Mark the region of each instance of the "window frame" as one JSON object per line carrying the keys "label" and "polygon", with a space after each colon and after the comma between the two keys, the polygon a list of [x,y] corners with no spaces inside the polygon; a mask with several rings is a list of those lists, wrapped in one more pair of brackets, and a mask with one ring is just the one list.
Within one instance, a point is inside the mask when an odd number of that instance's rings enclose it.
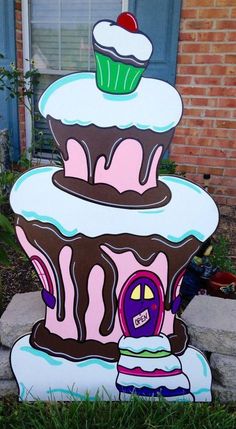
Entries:
{"label": "window frame", "polygon": [[[23,51],[23,69],[24,73],[30,70],[31,51],[30,42],[30,17],[29,15],[30,11],[29,0],[22,0],[22,29]],[[26,146],[26,152],[28,157],[31,143],[32,131],[32,122],[30,114],[27,108],[25,108],[25,124]],[[48,69],[40,70],[40,73],[44,74],[53,75],[65,75],[66,73],[70,74],[70,71],[65,71],[67,72],[55,70]],[[122,12],[128,11],[129,0],[122,0]],[[47,159],[41,161],[41,163],[48,163]]]}

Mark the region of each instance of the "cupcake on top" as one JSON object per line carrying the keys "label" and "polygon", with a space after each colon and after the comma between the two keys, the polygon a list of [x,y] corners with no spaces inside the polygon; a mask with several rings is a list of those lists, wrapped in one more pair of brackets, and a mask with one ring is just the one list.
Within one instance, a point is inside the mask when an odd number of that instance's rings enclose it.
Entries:
{"label": "cupcake on top", "polygon": [[138,25],[135,17],[130,12],[124,12],[117,18],[117,22],[106,20],[100,21],[93,27],[93,41],[96,63],[96,78],[97,86],[104,92],[115,94],[127,94],[133,92],[137,87],[143,73],[147,66],[153,50],[151,42],[147,36],[138,30]]}

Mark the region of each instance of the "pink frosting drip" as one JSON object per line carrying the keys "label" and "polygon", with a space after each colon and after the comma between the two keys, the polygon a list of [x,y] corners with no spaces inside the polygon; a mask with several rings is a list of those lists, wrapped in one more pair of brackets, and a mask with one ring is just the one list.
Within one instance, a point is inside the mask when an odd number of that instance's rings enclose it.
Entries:
{"label": "pink frosting drip", "polygon": [[157,167],[162,152],[162,148],[161,146],[157,149],[153,159],[149,174],[148,180],[144,185],[140,184],[139,179],[143,156],[143,151],[140,143],[133,139],[126,139],[121,142],[117,148],[113,157],[112,162],[109,168],[105,170],[105,157],[103,156],[98,159],[95,174],[95,183],[105,183],[111,185],[116,188],[120,193],[129,190],[133,190],[141,194],[145,192],[148,189],[157,186]]}
{"label": "pink frosting drip", "polygon": [[78,178],[83,180],[88,181],[88,172],[87,161],[85,153],[83,148],[77,141],[73,139],[69,139],[67,143],[68,160],[66,161],[64,160],[65,177],[71,177]]}
{"label": "pink frosting drip", "polygon": [[[105,167],[106,160],[104,156],[99,157],[95,168],[94,183],[102,183],[110,185],[114,187],[121,193],[131,189],[141,194],[157,185],[157,168],[162,152],[162,146],[158,147],[152,161],[147,180],[145,184],[140,183],[139,178],[143,157],[143,150],[141,145],[136,139],[126,139],[119,144],[114,153],[111,164],[107,170]],[[81,144],[74,139],[69,139],[67,143],[68,160],[64,162],[65,176],[77,178],[88,181],[88,174],[89,168],[88,163],[91,160],[87,160],[85,152]]]}

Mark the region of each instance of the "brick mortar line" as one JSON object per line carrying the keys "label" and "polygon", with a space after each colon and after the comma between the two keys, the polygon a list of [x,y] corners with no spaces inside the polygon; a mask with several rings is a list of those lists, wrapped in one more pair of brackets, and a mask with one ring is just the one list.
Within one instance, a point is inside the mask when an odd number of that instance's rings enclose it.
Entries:
{"label": "brick mortar line", "polygon": [[[197,145],[185,144],[179,143],[175,143],[173,138],[173,142],[174,146],[180,146],[184,148],[186,147],[192,149],[200,148],[205,149],[209,148],[209,150],[215,150],[230,151],[235,150],[236,152],[236,148],[221,148],[218,146],[215,147],[211,146],[206,146],[199,144],[199,146]],[[233,159],[233,156],[232,158],[229,159]],[[236,157],[235,158],[236,160]]]}

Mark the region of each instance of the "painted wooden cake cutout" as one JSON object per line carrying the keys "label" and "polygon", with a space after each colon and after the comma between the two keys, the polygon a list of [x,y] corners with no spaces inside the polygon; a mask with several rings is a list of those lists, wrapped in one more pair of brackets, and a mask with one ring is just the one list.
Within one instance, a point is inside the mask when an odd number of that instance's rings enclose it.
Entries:
{"label": "painted wooden cake cutout", "polygon": [[135,16],[125,12],[114,22],[106,20],[98,22],[93,29],[93,41],[97,68],[96,73],[75,73],[61,78],[48,87],[39,101],[40,112],[47,119],[51,132],[62,158],[63,167],[38,167],[23,174],[14,185],[11,194],[11,205],[16,217],[16,232],[19,242],[34,266],[42,283],[42,299],[45,304],[45,319],[36,322],[31,332],[15,342],[11,354],[11,364],[19,389],[19,400],[70,400],[100,397],[105,400],[129,400],[132,394],[157,400],[162,396],[169,401],[211,401],[211,372],[207,361],[203,354],[188,344],[187,328],[177,315],[181,302],[179,291],[185,268],[195,253],[217,228],[219,217],[218,210],[212,198],[200,187],[182,177],[174,176],[158,176],[159,163],[170,143],[182,115],[182,100],[176,89],[164,81],[142,77],[152,52],[152,42],[139,30]]}

